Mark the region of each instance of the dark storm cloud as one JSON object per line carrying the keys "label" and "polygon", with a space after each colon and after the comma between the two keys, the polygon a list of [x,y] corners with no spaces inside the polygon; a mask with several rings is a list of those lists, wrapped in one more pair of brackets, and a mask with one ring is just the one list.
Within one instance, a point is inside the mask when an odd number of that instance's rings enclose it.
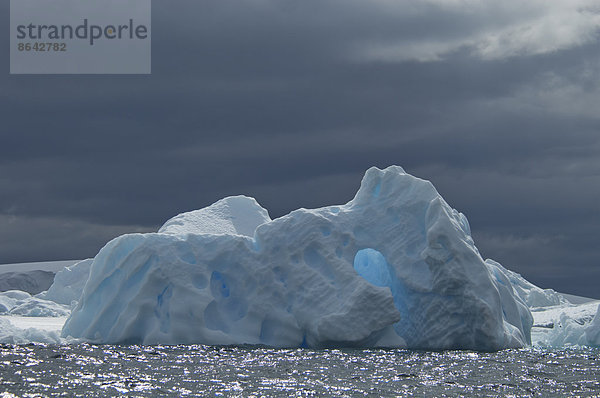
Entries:
{"label": "dark storm cloud", "polygon": [[[421,2],[305,1],[174,1],[153,3],[153,74],[149,76],[9,76],[6,65],[0,83],[1,134],[0,157],[1,263],[93,256],[106,240],[120,233],[155,229],[171,215],[210,204],[228,194],[254,195],[275,217],[301,206],[314,207],[351,200],[366,167],[400,164],[413,174],[431,180],[451,205],[468,215],[479,250],[538,283],[560,290],[600,297],[594,281],[600,276],[600,255],[595,243],[600,237],[600,119],[596,113],[600,95],[600,41],[592,2],[488,2],[426,1]],[[1,41],[0,49],[8,54],[8,40]],[[553,28],[559,20],[561,36]]]}

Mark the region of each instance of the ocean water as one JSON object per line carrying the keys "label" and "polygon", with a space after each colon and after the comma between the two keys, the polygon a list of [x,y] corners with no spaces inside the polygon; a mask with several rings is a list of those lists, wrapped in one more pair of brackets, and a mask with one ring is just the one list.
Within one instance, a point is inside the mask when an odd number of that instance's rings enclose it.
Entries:
{"label": "ocean water", "polygon": [[588,349],[549,351],[534,349],[508,350],[495,353],[483,353],[464,351],[429,352],[402,350],[369,350],[339,349],[321,350],[242,347],[180,346],[41,345],[0,345],[0,397],[78,396],[93,397],[118,396],[146,397],[163,396],[242,396],[246,397],[297,396],[341,397],[418,396],[436,397],[453,396],[600,396],[600,350]]}

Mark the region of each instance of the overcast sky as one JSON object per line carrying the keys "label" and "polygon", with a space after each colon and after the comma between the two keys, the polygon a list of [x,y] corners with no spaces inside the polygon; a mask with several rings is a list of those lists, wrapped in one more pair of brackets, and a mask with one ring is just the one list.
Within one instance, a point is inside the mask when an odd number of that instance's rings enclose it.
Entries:
{"label": "overcast sky", "polygon": [[[90,258],[110,239],[122,233],[155,230],[174,214],[206,206],[228,194],[252,195],[276,218],[296,208],[345,203],[353,197],[364,171],[371,166],[401,165],[413,175],[431,180],[449,204],[467,215],[479,251],[545,288],[600,298],[600,7],[598,0],[414,0],[247,0],[174,0],[153,2],[152,49],[152,76],[43,76],[9,75],[7,35],[0,43],[4,59],[0,81],[0,263]],[[0,31],[8,32],[8,0],[0,4]]]}

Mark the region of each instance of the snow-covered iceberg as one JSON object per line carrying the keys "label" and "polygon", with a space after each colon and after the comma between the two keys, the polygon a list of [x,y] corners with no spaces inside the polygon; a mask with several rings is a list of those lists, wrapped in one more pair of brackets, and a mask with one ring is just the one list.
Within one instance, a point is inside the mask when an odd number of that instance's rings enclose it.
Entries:
{"label": "snow-covered iceberg", "polygon": [[182,214],[168,221],[157,233],[124,235],[109,242],[96,256],[80,299],[63,328],[63,335],[105,343],[146,343],[262,344],[270,346],[309,347],[354,346],[358,347],[389,346],[429,349],[461,349],[494,350],[530,344],[531,313],[523,301],[514,291],[505,270],[491,262],[485,263],[474,245],[466,217],[446,204],[430,182],[408,175],[401,167],[393,166],[382,170],[373,167],[367,171],[355,198],[345,205],[310,210],[300,209],[273,221],[254,199],[241,196],[226,198],[204,209]]}

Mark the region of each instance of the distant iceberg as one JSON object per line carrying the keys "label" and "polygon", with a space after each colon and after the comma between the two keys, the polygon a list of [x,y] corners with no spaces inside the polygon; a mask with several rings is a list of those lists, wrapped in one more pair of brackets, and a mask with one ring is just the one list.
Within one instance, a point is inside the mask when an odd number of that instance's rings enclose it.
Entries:
{"label": "distant iceberg", "polygon": [[62,317],[70,314],[70,308],[52,301],[45,300],[31,295],[24,291],[12,290],[0,293],[0,315],[15,315],[31,317]]}
{"label": "distant iceberg", "polygon": [[[355,198],[346,204],[312,210],[300,209],[273,221],[254,199],[242,196],[228,197],[204,209],[178,215],[166,223],[157,233],[124,235],[109,242],[94,259],[80,297],[61,334],[100,343],[182,344],[195,343],[219,345],[254,344],[278,347],[400,347],[424,349],[469,349],[490,351],[530,345],[533,319],[525,300],[513,288],[514,276],[494,261],[484,262],[472,240],[467,219],[444,201],[430,182],[408,175],[401,167],[394,166],[381,170],[373,167],[367,171]],[[64,304],[74,295],[60,299]]]}
{"label": "distant iceberg", "polygon": [[0,274],[0,292],[3,292],[11,290],[17,290],[26,292],[32,294],[37,294],[46,290],[52,285],[55,274],[52,272],[41,270],[32,270],[34,271],[22,272],[5,272]]}

